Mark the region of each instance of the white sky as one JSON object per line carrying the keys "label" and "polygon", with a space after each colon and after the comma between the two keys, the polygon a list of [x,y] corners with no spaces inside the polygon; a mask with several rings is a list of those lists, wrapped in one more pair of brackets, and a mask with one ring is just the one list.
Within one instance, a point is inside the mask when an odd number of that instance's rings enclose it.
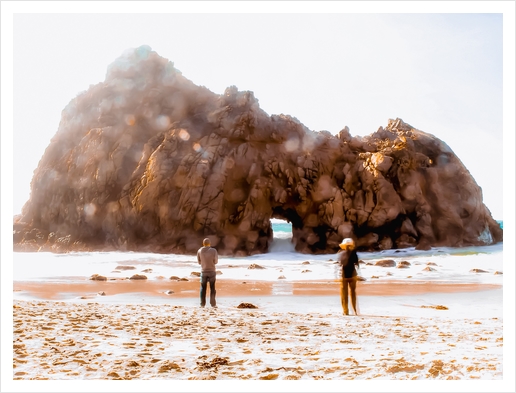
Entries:
{"label": "white sky", "polygon": [[[174,62],[187,78],[220,94],[230,85],[253,91],[263,109],[270,114],[284,113],[296,117],[310,129],[337,132],[347,125],[353,135],[367,135],[386,125],[389,118],[399,117],[413,126],[441,138],[452,148],[482,188],[485,202],[495,219],[503,219],[503,30],[503,13],[471,13],[467,7],[459,7],[460,13],[313,13],[319,8],[312,8],[311,13],[266,13],[275,7],[263,7],[263,13],[173,13],[175,7],[165,2],[166,13],[80,13],[79,7],[69,7],[69,13],[15,13],[13,20],[13,165],[13,213],[18,213],[29,197],[31,176],[58,126],[62,109],[80,92],[104,80],[108,65],[127,49],[146,44],[162,56]],[[87,11],[99,11],[103,8],[91,6]],[[285,11],[295,12],[297,7],[286,7]],[[63,7],[56,6],[54,12],[62,11]],[[329,6],[328,11],[341,9]]]}
{"label": "white sky", "polygon": [[[13,131],[14,188],[13,213],[18,213],[29,197],[32,174],[58,126],[62,109],[80,92],[104,80],[108,65],[127,49],[146,44],[162,56],[174,62],[187,78],[220,94],[230,85],[253,91],[263,109],[269,114],[285,113],[296,117],[310,129],[337,132],[347,125],[353,135],[367,135],[386,125],[389,118],[399,117],[416,128],[433,134],[446,142],[462,161],[482,188],[485,202],[496,219],[503,219],[503,175],[502,78],[503,48],[502,14],[424,14],[276,13],[154,13],[150,14],[66,13],[36,13],[14,13],[13,36],[14,126]],[[174,11],[169,2],[167,11]],[[296,7],[287,7],[292,13]]]}

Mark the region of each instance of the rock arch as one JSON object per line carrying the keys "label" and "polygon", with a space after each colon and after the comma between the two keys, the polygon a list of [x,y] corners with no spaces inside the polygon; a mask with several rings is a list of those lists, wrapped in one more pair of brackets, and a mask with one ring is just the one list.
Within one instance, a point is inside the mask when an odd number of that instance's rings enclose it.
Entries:
{"label": "rock arch", "polygon": [[363,250],[410,247],[461,246],[502,241],[502,232],[483,203],[481,190],[461,162],[444,142],[405,123],[400,119],[391,120],[368,137],[352,137],[346,127],[336,135],[308,130],[298,119],[284,115],[267,115],[260,107],[252,92],[229,87],[222,96],[195,85],[174,68],[172,63],[144,47],[126,53],[111,66],[105,80],[72,100],[63,112],[59,128],[34,174],[31,196],[14,225],[15,248],[29,250],[43,249],[55,251],[106,249],[194,253],[207,235],[222,254],[243,255],[266,252],[272,239],[271,218],[282,218],[292,223],[296,251],[310,253],[335,252],[342,237],[354,236]]}

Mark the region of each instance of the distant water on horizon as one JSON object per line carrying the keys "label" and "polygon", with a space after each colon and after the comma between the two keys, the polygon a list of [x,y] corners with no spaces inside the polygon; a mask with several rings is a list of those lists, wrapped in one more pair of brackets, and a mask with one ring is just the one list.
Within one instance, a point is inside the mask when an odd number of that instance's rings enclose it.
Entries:
{"label": "distant water on horizon", "polygon": [[275,238],[277,234],[282,233],[287,233],[292,234],[292,224],[285,221],[276,219],[272,219],[271,221],[274,235]]}

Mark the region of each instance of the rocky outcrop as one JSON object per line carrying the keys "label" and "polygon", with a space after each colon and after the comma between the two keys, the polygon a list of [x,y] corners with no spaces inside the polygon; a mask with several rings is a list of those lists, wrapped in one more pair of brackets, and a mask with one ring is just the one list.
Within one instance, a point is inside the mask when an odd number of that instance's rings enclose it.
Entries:
{"label": "rocky outcrop", "polygon": [[465,167],[448,146],[436,137],[416,129],[399,119],[391,120],[368,137],[352,137],[347,126],[335,136],[326,131],[316,132],[309,130],[297,119],[286,115],[267,115],[259,106],[252,92],[229,87],[222,96],[190,82],[168,61],[145,46],[127,52],[109,67],[105,81],[93,86],[72,100],[63,111],[59,127],[34,173],[30,198],[14,225],[15,250],[47,250],[57,252],[76,250],[133,250],[159,252],[194,253],[207,236],[222,255],[245,255],[266,252],[272,240],[271,218],[284,219],[292,223],[295,250],[308,253],[336,252],[343,237],[355,237],[360,250],[372,250],[410,247],[488,245],[502,240],[502,231],[482,201],[482,191]]}

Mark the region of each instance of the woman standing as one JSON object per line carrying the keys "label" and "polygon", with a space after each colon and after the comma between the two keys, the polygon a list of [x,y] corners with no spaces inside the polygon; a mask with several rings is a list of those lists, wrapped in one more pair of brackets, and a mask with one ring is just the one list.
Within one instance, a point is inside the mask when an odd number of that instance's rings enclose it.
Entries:
{"label": "woman standing", "polygon": [[344,314],[349,316],[348,299],[348,286],[350,291],[352,306],[356,316],[358,315],[356,303],[356,292],[357,272],[356,267],[359,267],[359,263],[354,240],[350,238],[345,238],[340,245],[342,250],[339,259],[342,269],[341,292],[341,302]]}

